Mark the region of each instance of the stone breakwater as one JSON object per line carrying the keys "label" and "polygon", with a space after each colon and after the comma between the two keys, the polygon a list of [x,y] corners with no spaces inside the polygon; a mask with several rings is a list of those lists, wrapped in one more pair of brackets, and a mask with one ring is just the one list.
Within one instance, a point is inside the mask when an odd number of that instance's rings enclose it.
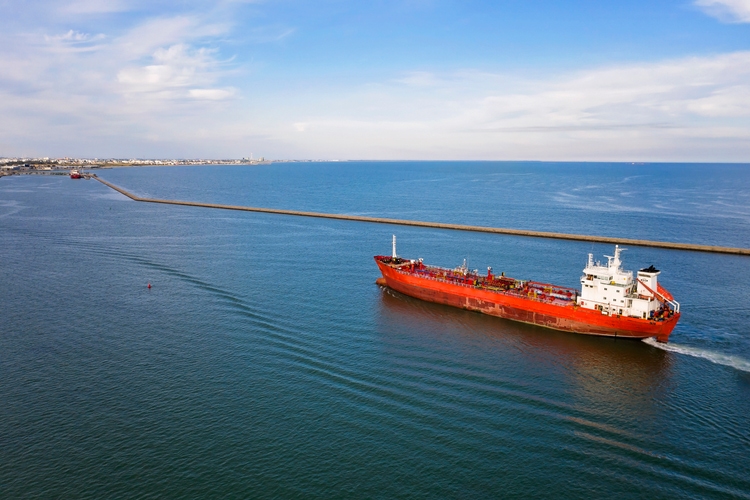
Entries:
{"label": "stone breakwater", "polygon": [[750,256],[750,249],[686,243],[668,242],[623,238],[525,230],[433,222],[324,213],[219,204],[148,198],[139,197],[94,175],[93,178],[116,191],[135,201],[241,211],[266,213],[295,216],[334,219],[383,224],[410,226],[512,235],[530,237],[580,241],[681,250]]}

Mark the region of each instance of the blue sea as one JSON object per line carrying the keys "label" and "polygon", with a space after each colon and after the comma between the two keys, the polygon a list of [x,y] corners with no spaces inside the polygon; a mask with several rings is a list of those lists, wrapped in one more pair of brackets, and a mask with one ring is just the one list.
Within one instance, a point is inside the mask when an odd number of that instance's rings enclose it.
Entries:
{"label": "blue sea", "polygon": [[[589,251],[602,260],[614,250],[608,245],[135,202],[95,181],[36,175],[0,178],[0,497],[5,498],[728,498],[750,498],[750,257],[632,247],[622,253],[626,270],[654,265],[662,271],[660,281],[681,304],[682,316],[667,345],[562,333],[416,300],[377,286],[373,255],[390,253],[391,234],[397,235],[399,255],[453,268],[467,258],[469,267],[577,288]],[[98,170],[99,177],[146,197],[750,248],[750,165],[493,162],[303,162],[250,166],[147,167]]]}

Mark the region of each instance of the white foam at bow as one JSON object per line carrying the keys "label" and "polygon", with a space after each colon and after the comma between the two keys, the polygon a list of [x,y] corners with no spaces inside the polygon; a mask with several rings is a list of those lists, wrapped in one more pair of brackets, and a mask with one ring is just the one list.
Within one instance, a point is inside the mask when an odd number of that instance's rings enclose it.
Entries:
{"label": "white foam at bow", "polygon": [[678,345],[671,343],[666,344],[658,342],[653,338],[647,338],[642,341],[654,347],[667,351],[706,359],[716,364],[727,366],[746,372],[750,372],[750,361],[737,356],[732,356],[698,348]]}

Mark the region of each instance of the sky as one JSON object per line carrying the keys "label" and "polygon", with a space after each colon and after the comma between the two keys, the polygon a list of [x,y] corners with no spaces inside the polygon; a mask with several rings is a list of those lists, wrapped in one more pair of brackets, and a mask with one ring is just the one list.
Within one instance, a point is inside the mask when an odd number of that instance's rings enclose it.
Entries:
{"label": "sky", "polygon": [[119,158],[226,158],[424,160],[497,160],[750,162],[750,0],[492,0],[373,0],[365,1],[323,0],[172,0],[0,0],[0,156]]}

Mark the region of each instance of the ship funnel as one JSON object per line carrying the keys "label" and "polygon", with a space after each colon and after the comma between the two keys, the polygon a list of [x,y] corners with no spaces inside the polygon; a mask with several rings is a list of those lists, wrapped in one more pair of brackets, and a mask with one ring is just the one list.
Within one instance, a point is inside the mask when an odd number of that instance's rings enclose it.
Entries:
{"label": "ship funnel", "polygon": [[392,258],[395,259],[397,258],[396,245],[396,236],[394,235],[392,235]]}

